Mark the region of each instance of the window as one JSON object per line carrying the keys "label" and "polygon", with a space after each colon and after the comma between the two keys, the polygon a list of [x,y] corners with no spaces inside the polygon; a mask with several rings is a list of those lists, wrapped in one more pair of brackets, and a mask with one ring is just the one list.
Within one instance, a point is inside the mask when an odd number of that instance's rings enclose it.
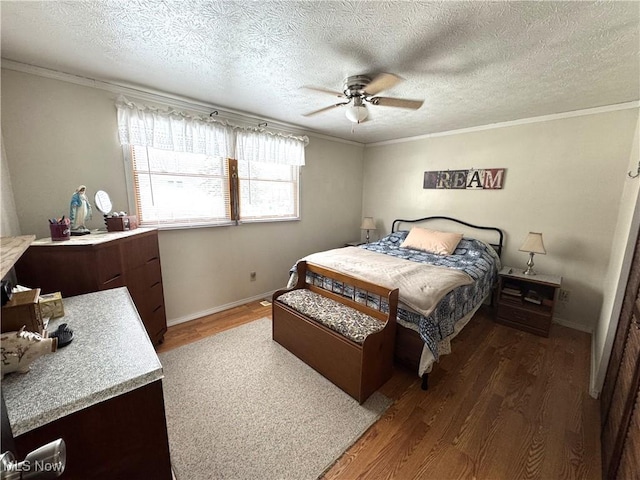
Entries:
{"label": "window", "polygon": [[[140,225],[188,226],[229,224],[236,220],[240,222],[290,220],[299,219],[299,166],[259,162],[239,161],[202,154],[176,152],[148,147],[130,146],[134,193],[137,213]],[[233,172],[237,172],[237,183],[233,177]]]}
{"label": "window", "polygon": [[299,167],[292,165],[257,162],[238,161],[239,199],[239,221],[249,221],[295,219],[299,218],[298,209],[299,183]]}
{"label": "window", "polygon": [[305,137],[298,137],[231,125],[211,118],[202,118],[171,110],[163,111],[154,107],[138,106],[121,97],[116,101],[120,141],[130,165],[130,183],[140,225],[168,226],[219,225],[245,222],[289,220],[299,219],[299,182],[300,166],[304,165],[304,149],[309,140]]}

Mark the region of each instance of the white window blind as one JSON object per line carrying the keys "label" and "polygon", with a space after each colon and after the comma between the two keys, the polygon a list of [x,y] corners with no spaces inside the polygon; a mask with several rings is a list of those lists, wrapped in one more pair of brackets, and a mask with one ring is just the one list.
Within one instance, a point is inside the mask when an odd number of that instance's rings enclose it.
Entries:
{"label": "white window blind", "polygon": [[165,225],[182,226],[212,224],[227,224],[231,222],[229,177],[227,159],[200,154],[177,152],[156,149],[149,147],[132,146],[132,163],[137,214],[141,225]]}

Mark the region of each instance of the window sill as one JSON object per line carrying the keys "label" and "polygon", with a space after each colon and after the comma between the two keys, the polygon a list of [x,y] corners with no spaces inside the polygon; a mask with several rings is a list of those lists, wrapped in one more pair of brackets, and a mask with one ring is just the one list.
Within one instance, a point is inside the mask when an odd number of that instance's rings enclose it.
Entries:
{"label": "window sill", "polygon": [[139,225],[140,227],[153,228],[160,230],[182,230],[203,228],[227,227],[261,223],[268,223],[291,222],[299,221],[302,219],[298,218],[274,219],[243,220],[238,222],[210,223],[194,223],[172,224],[143,223]]}

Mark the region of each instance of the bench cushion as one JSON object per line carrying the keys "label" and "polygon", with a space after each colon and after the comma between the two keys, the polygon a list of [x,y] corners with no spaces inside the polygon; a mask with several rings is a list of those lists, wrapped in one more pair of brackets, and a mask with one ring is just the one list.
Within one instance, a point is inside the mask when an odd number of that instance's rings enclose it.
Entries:
{"label": "bench cushion", "polygon": [[367,336],[383,329],[386,323],[350,307],[306,289],[296,289],[280,295],[277,300],[287,305],[301,314],[322,324],[358,344],[362,344]]}

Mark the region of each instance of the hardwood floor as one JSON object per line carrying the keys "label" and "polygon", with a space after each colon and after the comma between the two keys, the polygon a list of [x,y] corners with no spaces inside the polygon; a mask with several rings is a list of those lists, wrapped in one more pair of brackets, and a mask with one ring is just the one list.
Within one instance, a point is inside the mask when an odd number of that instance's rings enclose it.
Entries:
{"label": "hardwood floor", "polygon": [[[534,479],[601,479],[599,431],[599,402],[588,395],[590,348],[590,338],[588,334],[554,324],[548,339],[494,323],[489,310],[481,310],[453,342],[453,354],[443,357],[430,376],[430,390],[422,391],[416,374],[399,367],[380,391],[396,401],[387,411],[324,475],[324,479],[485,479],[497,480]],[[256,302],[169,328],[159,352],[168,350],[262,317],[270,317],[271,309]]]}

